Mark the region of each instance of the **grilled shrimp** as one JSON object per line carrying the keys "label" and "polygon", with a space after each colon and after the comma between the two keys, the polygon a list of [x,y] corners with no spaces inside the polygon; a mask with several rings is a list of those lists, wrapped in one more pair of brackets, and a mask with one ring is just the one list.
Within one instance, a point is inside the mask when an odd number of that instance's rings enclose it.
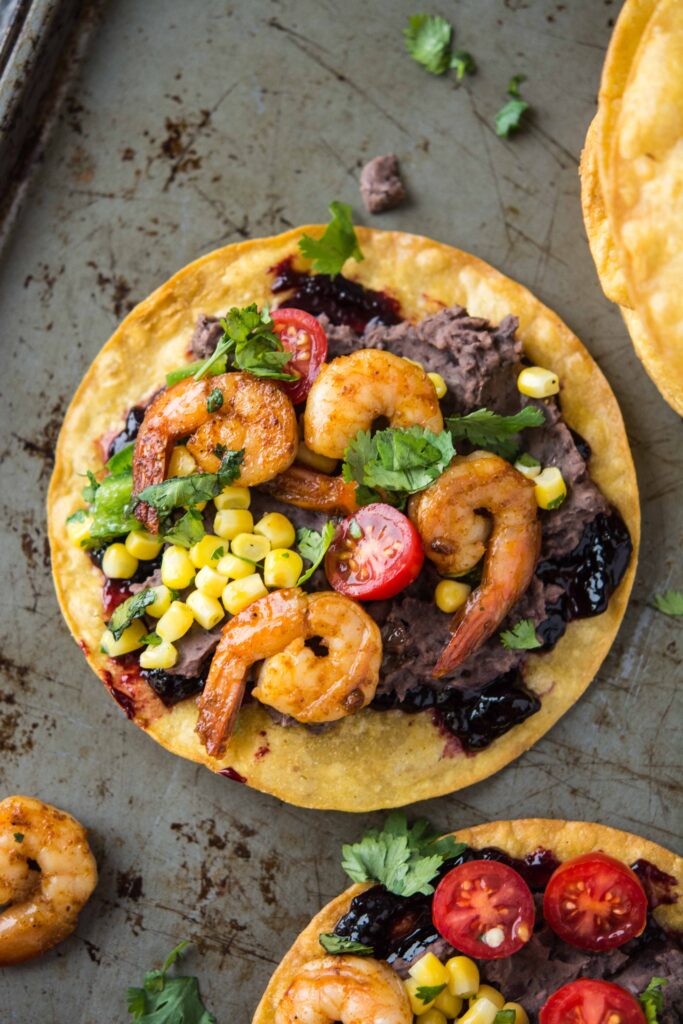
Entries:
{"label": "grilled shrimp", "polygon": [[275,1024],[331,1024],[336,1021],[345,1024],[412,1024],[413,1016],[405,989],[397,974],[386,964],[375,959],[345,955],[335,955],[309,961],[298,971],[276,1009]]}
{"label": "grilled shrimp", "polygon": [[443,420],[434,385],[422,368],[403,358],[382,350],[364,349],[335,359],[323,367],[309,393],[304,415],[304,438],[306,446],[316,452],[335,459],[342,458],[349,443],[360,430],[369,430],[378,418],[386,416],[392,428],[406,428],[417,424],[439,433],[443,428]]}
{"label": "grilled shrimp", "polygon": [[348,515],[358,510],[355,482],[345,482],[341,476],[333,476],[298,465],[294,465],[263,485],[262,489],[280,501],[303,508],[324,512],[330,515]]}
{"label": "grilled shrimp", "polygon": [[[481,582],[454,616],[450,625],[452,635],[436,664],[432,675],[440,677],[452,671],[484,643],[522,595],[530,583],[539,555],[541,535],[533,484],[502,459],[489,453],[476,452],[464,458],[456,458],[443,475],[428,488],[410,499],[408,513],[421,536],[426,554],[443,574],[462,574],[474,567],[484,554],[484,564]],[[482,512],[489,513],[490,520],[482,516]]]}
{"label": "grilled shrimp", "polygon": [[[331,591],[308,595],[296,588],[272,592],[254,603],[227,623],[213,659],[205,688],[198,700],[200,712],[197,731],[211,756],[221,755],[232,734],[244,694],[248,671],[253,664],[264,659],[253,696],[305,724],[334,721],[358,711],[373,698],[377,685],[382,654],[381,638],[378,627],[362,608],[350,599]],[[328,650],[327,657],[318,657],[305,643],[317,636]]]}
{"label": "grilled shrimp", "polygon": [[[203,471],[214,472],[221,466],[216,450],[218,444],[229,450],[245,450],[239,481],[240,485],[249,486],[262,483],[288,468],[294,460],[298,445],[297,422],[291,401],[273,382],[236,372],[223,374],[197,381],[190,377],[160,392],[147,408],[135,445],[133,461],[134,494],[165,479],[168,458],[175,441],[190,435],[186,445]],[[158,531],[158,513],[143,503],[136,508],[136,516],[153,532]],[[208,412],[207,401],[213,391],[221,391],[222,403],[214,413]]]}
{"label": "grilled shrimp", "polygon": [[[0,966],[19,963],[39,955],[69,936],[76,926],[78,914],[94,890],[97,880],[97,868],[88,844],[85,829],[71,816],[39,800],[23,796],[11,796],[0,802],[0,906],[8,904],[0,914]],[[41,870],[32,869],[29,861],[35,861]]]}

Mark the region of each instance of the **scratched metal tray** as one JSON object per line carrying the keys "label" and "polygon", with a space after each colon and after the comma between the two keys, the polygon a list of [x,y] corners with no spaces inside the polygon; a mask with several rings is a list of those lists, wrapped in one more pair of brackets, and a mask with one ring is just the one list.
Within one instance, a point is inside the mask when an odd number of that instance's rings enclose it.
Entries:
{"label": "scratched metal tray", "polygon": [[[167,754],[121,717],[68,635],[52,592],[43,506],[55,441],[66,405],[87,366],[122,315],[181,265],[220,244],[323,218],[331,198],[359,203],[355,180],[362,162],[379,153],[398,152],[410,191],[409,203],[372,223],[424,233],[472,251],[528,285],[574,328],[606,371],[624,412],[640,479],[644,533],[640,569],[629,611],[612,652],[588,694],[540,743],[501,774],[459,794],[418,807],[444,827],[524,814],[598,819],[674,846],[682,812],[675,788],[679,773],[682,624],[653,612],[647,604],[653,592],[683,582],[680,553],[683,470],[680,424],[643,372],[616,311],[601,295],[585,240],[579,209],[577,164],[617,3],[606,0],[462,0],[436,5],[457,25],[457,44],[475,53],[480,71],[462,87],[424,73],[402,53],[401,27],[418,6],[412,0],[324,2],[317,0],[205,0],[200,5],[167,0],[115,0],[105,5],[58,112],[42,129],[47,141],[41,167],[23,184],[24,200],[0,260],[3,527],[1,587],[0,794],[31,793],[70,810],[89,827],[102,879],[72,938],[33,964],[0,972],[0,1016],[4,1023],[125,1021],[125,989],[183,937],[197,945],[186,963],[222,1024],[248,1022],[273,967],[310,916],[343,885],[338,847],[380,816],[353,817],[291,808]],[[524,71],[534,114],[524,134],[509,142],[497,139],[490,125],[510,74]]]}

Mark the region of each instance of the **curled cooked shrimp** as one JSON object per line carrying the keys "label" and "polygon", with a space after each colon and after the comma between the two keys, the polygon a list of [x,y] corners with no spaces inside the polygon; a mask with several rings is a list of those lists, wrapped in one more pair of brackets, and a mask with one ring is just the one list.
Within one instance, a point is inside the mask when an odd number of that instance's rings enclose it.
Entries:
{"label": "curled cooked shrimp", "polygon": [[263,485],[262,489],[280,501],[302,508],[324,512],[330,515],[348,515],[358,510],[355,482],[345,482],[341,476],[333,476],[298,465],[294,465]]}
{"label": "curled cooked shrimp", "polygon": [[412,1024],[413,1016],[406,991],[397,974],[386,964],[373,958],[336,955],[308,961],[296,974],[275,1011],[275,1024],[331,1024],[336,1021],[345,1024]]}
{"label": "curled cooked shrimp", "polygon": [[324,366],[309,392],[304,415],[304,440],[309,449],[332,458],[342,458],[349,443],[360,430],[369,430],[378,418],[386,416],[392,428],[406,428],[417,424],[439,433],[443,428],[443,419],[434,385],[421,367],[389,352],[372,349],[362,349],[336,359]]}
{"label": "curled cooked shrimp", "polygon": [[[408,513],[421,536],[426,554],[443,574],[461,574],[474,567],[484,554],[482,581],[450,621],[452,636],[438,659],[432,675],[439,677],[452,671],[479,647],[489,637],[529,586],[539,555],[541,535],[533,484],[502,459],[489,453],[476,452],[464,458],[456,458],[443,475],[428,488],[410,499]],[[482,512],[488,513],[490,520],[483,517]]]}
{"label": "curled cooked shrimp", "polygon": [[[0,966],[19,963],[39,955],[69,936],[76,926],[78,914],[94,890],[97,880],[97,868],[88,844],[85,829],[71,816],[39,800],[23,796],[11,796],[0,802],[0,906],[8,904],[0,914]],[[32,867],[31,861],[38,863],[39,872]]]}
{"label": "curled cooked shrimp", "polygon": [[[236,372],[223,374],[197,381],[187,378],[160,392],[148,406],[136,440],[133,459],[134,494],[164,480],[171,450],[176,440],[190,436],[186,445],[202,470],[213,473],[220,467],[219,445],[228,450],[245,450],[238,483],[245,486],[256,485],[282,472],[293,462],[298,446],[297,422],[291,401],[273,382]],[[136,508],[136,516],[153,532],[158,531],[158,513],[143,503]],[[220,391],[222,403],[214,413],[208,411],[207,400],[214,391]]]}
{"label": "curled cooked shrimp", "polygon": [[[253,664],[264,659],[253,696],[305,724],[334,721],[358,711],[373,698],[377,685],[382,654],[381,638],[378,627],[362,608],[350,599],[331,591],[308,595],[296,588],[275,591],[253,603],[227,623],[213,659],[205,688],[198,700],[200,713],[196,730],[210,755],[220,756],[232,734],[244,694],[247,675]],[[318,657],[305,643],[317,636],[328,651],[327,657]]]}

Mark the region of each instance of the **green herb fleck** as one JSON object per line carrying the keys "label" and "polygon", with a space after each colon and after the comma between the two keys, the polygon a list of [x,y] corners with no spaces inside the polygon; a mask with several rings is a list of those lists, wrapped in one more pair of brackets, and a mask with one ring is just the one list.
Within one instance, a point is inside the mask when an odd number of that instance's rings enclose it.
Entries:
{"label": "green herb fleck", "polygon": [[322,562],[331,542],[335,532],[335,524],[329,519],[325,524],[321,533],[305,527],[298,529],[296,533],[296,545],[301,557],[312,563],[308,569],[300,576],[297,582],[298,587],[308,581]]}
{"label": "green herb fleck", "polygon": [[142,988],[129,988],[127,994],[127,1007],[134,1020],[143,1024],[216,1024],[216,1017],[208,1011],[201,1000],[197,978],[176,976],[169,978],[167,973],[171,966],[182,954],[188,943],[183,941],[169,955],[160,970],[145,973]]}
{"label": "green herb fleck", "polygon": [[545,415],[541,408],[529,405],[516,414],[509,416],[497,414],[485,408],[479,409],[464,416],[456,416],[446,419],[446,427],[455,441],[464,438],[476,447],[493,452],[503,458],[510,460],[514,458],[519,449],[517,434],[524,429],[544,425]]}
{"label": "green herb fleck", "polygon": [[298,376],[285,372],[284,367],[292,358],[292,353],[285,351],[279,336],[273,331],[273,322],[268,308],[264,306],[261,311],[255,303],[243,308],[233,307],[220,322],[224,332],[212,355],[199,366],[194,375],[196,381],[211,373],[216,361],[224,357],[233,368],[250,373],[258,377],[289,381],[297,380]]}
{"label": "green herb fleck", "polygon": [[320,944],[325,951],[330,954],[346,954],[365,955],[372,956],[374,952],[373,947],[368,946],[344,936],[339,936],[333,933],[320,933],[319,938]]}
{"label": "green herb fleck", "polygon": [[364,258],[353,226],[351,206],[334,200],[329,206],[331,218],[321,238],[317,239],[304,235],[299,242],[299,249],[304,257],[313,261],[313,269],[321,274],[336,275],[340,273],[345,262],[349,257],[361,262]]}
{"label": "green herb fleck", "polygon": [[23,842],[25,837],[23,833],[18,832],[14,832],[13,835],[14,840],[18,843],[22,843]]}
{"label": "green herb fleck", "polygon": [[135,442],[130,442],[125,445],[106,462],[105,467],[112,474],[116,474],[126,472],[132,470],[132,465]]}
{"label": "green herb fleck", "polygon": [[222,392],[217,387],[211,391],[206,403],[207,410],[209,413],[213,413],[219,410],[222,406],[224,401]]}
{"label": "green herb fleck", "polygon": [[419,986],[416,990],[416,996],[425,1004],[429,1003],[436,999],[439,994],[446,988],[446,983],[429,986]]}
{"label": "green herb fleck", "polygon": [[645,989],[638,997],[640,1003],[646,1018],[647,1024],[658,1024],[658,1014],[664,1010],[664,1000],[663,987],[668,984],[668,979],[660,977],[653,977]]}
{"label": "green herb fleck", "polygon": [[673,589],[669,589],[663,593],[654,595],[652,602],[653,607],[664,614],[676,617],[683,616],[683,591]]}
{"label": "green herb fleck", "polygon": [[[206,361],[206,359],[194,361],[179,369],[172,371],[166,375],[166,382],[167,386],[171,386],[179,381],[196,374]],[[224,354],[219,356],[213,361],[208,375],[213,376],[220,374],[225,373],[227,369],[227,361]]]}
{"label": "green herb fleck", "polygon": [[371,435],[369,431],[360,431],[345,450],[342,474],[345,481],[356,481],[360,486],[357,490],[357,502],[362,505],[378,501],[387,501],[400,507],[405,503],[406,496],[426,488],[445,470],[456,452],[449,432],[436,434],[426,428],[414,426],[406,429],[385,429]]}
{"label": "green herb fleck", "polygon": [[523,74],[515,74],[510,80],[508,84],[507,91],[508,95],[512,97],[520,97],[519,85],[527,80],[527,76]]}
{"label": "green herb fleck", "polygon": [[474,74],[476,71],[476,64],[473,57],[469,52],[462,50],[455,50],[450,61],[450,68],[455,70],[457,80],[461,82],[466,74]]}
{"label": "green herb fleck", "polygon": [[558,508],[562,505],[566,498],[566,494],[560,494],[555,498],[550,501],[547,506],[547,510],[554,510]]}
{"label": "green herb fleck", "polygon": [[528,453],[524,452],[518,456],[516,461],[523,466],[530,468],[537,467],[542,464],[538,460]]}
{"label": "green herb fleck", "polygon": [[164,528],[163,533],[165,542],[183,547],[188,549],[201,540],[205,534],[204,521],[201,513],[196,509],[189,509],[177,522]]}
{"label": "green herb fleck", "polygon": [[95,501],[96,495],[100,485],[93,471],[87,470],[85,476],[86,474],[90,483],[83,489],[82,494],[83,499],[89,504],[91,504]]}
{"label": "green herb fleck", "polygon": [[144,616],[146,607],[153,603],[158,597],[152,588],[145,588],[137,594],[133,595],[116,608],[107,626],[115,641],[119,640],[126,629],[131,625],[133,621]]}
{"label": "green herb fleck", "polygon": [[530,619],[523,619],[516,623],[511,630],[500,632],[500,638],[501,642],[506,648],[514,650],[528,650],[538,648],[542,646],[541,642],[537,639],[534,622]]}
{"label": "green herb fleck", "polygon": [[[519,97],[518,82],[515,86],[517,92],[510,94],[512,96],[495,115],[495,130],[497,135],[501,137],[509,137],[511,133],[515,132],[520,128],[523,115],[525,111],[529,109],[529,104]],[[511,87],[520,76],[516,76],[510,82]]]}
{"label": "green herb fleck", "polygon": [[244,458],[244,449],[237,451],[229,451],[224,457],[217,473],[203,473],[182,477],[174,477],[146,488],[131,501],[131,508],[142,502],[154,508],[163,516],[169,515],[175,508],[197,505],[214,497],[239,477],[241,464]]}
{"label": "green herb fleck", "polygon": [[149,646],[159,646],[163,642],[161,637],[157,633],[153,631],[144,635],[141,640],[141,642]]}
{"label": "green herb fleck", "polygon": [[493,1024],[515,1024],[516,1018],[516,1010],[498,1010],[494,1019]]}
{"label": "green herb fleck", "polygon": [[451,42],[453,30],[449,22],[440,16],[424,14],[417,14],[409,17],[407,26],[403,31],[406,50],[414,60],[432,74],[443,75],[451,65]]}
{"label": "green herb fleck", "polygon": [[218,559],[222,558],[225,554],[225,548],[222,546],[218,546],[214,551],[212,555],[212,559]]}

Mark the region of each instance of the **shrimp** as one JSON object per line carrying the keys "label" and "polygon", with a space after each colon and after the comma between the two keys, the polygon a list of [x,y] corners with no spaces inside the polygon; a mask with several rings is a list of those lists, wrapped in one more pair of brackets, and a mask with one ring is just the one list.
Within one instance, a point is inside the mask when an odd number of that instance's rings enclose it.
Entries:
{"label": "shrimp", "polygon": [[[76,926],[78,914],[89,898],[97,882],[96,864],[88,844],[85,829],[71,816],[39,800],[23,796],[11,796],[0,802],[0,906],[8,904],[0,914],[0,966],[19,963],[39,955],[69,936]],[[30,866],[32,861],[38,864],[39,871]]]}
{"label": "shrimp", "polygon": [[[219,445],[228,450],[245,449],[239,482],[243,486],[256,485],[281,473],[293,463],[298,445],[297,423],[292,403],[279,387],[270,381],[255,378],[247,373],[225,373],[196,382],[191,376],[160,392],[147,408],[135,445],[133,460],[134,495],[165,479],[168,460],[174,442],[189,435],[187,447],[203,471],[216,472],[220,466]],[[141,502],[134,514],[153,532],[158,532],[159,518],[155,509]],[[207,403],[210,395],[218,390],[223,402],[214,413],[208,412]]]}
{"label": "shrimp", "polygon": [[[485,555],[481,582],[450,621],[451,637],[432,671],[437,678],[452,671],[483,644],[526,590],[531,580],[539,556],[541,535],[533,484],[502,459],[490,453],[476,452],[464,458],[458,456],[441,477],[425,490],[409,499],[408,514],[420,533],[426,554],[443,574],[462,574],[473,567]],[[492,520],[483,518],[481,511],[487,512]]]}
{"label": "shrimp", "polygon": [[392,428],[406,428],[417,424],[439,433],[443,428],[443,419],[434,385],[422,368],[390,352],[372,349],[363,349],[335,359],[324,366],[309,392],[304,417],[304,438],[306,446],[316,452],[335,459],[342,458],[348,445],[360,430],[369,430],[378,418],[386,416]]}
{"label": "shrimp", "polygon": [[[210,755],[221,756],[232,734],[245,691],[247,675],[253,664],[264,659],[253,696],[303,723],[316,723],[334,721],[358,711],[369,703],[376,691],[382,654],[382,644],[378,627],[362,608],[350,599],[334,592],[306,594],[297,588],[274,591],[253,603],[227,623],[213,659],[205,688],[198,700],[200,714],[196,730]],[[305,643],[313,637],[319,637],[328,650],[327,657],[318,657]]]}
{"label": "shrimp", "polygon": [[358,510],[355,482],[345,482],[341,476],[333,476],[298,465],[294,465],[278,476],[262,485],[262,489],[280,501],[303,508],[324,512],[330,515],[349,515]]}
{"label": "shrimp", "polygon": [[331,1024],[336,1021],[345,1024],[412,1024],[413,1016],[408,997],[400,978],[387,964],[373,958],[335,955],[309,961],[297,972],[275,1011],[275,1024]]}

